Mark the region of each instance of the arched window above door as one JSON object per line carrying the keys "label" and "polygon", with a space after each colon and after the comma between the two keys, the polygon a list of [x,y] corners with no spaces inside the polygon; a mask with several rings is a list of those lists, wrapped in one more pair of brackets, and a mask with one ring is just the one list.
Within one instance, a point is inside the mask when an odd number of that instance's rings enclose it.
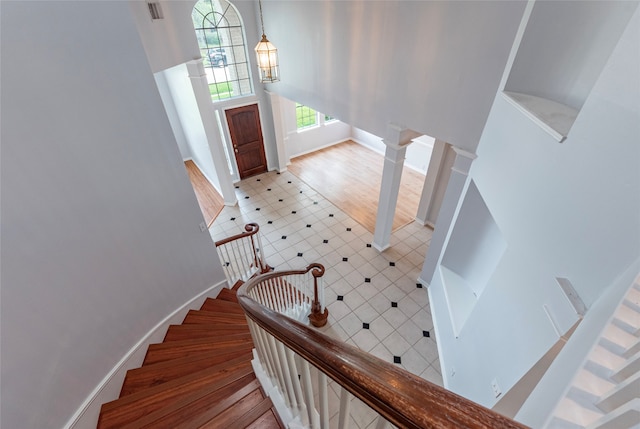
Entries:
{"label": "arched window above door", "polygon": [[199,0],[194,7],[192,13],[192,19],[209,84],[212,100],[216,101],[245,96],[253,94],[249,63],[245,41],[243,25],[240,17],[234,6],[226,0]]}

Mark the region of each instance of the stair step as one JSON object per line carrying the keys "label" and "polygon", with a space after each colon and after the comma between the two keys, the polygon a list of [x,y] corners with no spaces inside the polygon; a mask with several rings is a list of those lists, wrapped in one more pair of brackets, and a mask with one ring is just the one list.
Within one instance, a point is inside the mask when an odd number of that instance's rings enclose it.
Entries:
{"label": "stair step", "polygon": [[223,288],[217,296],[216,299],[233,302],[237,303],[238,302],[237,298],[236,291],[229,289]]}
{"label": "stair step", "polygon": [[614,368],[618,368],[625,363],[625,358],[616,354],[599,344],[598,344],[589,355],[587,365],[592,366],[598,366],[602,368],[602,372],[598,372],[592,368],[588,368],[593,372],[595,372],[602,377],[609,377]]}
{"label": "stair step", "polygon": [[639,352],[640,352],[640,338],[636,338],[638,339],[630,346],[627,348],[622,355],[625,358],[629,358]]}
{"label": "stair step", "polygon": [[603,378],[584,368],[579,371],[573,386],[586,392],[598,398],[610,391],[615,387],[616,384],[607,379]]}
{"label": "stair step", "polygon": [[261,416],[255,421],[248,426],[247,425],[247,429],[281,429],[284,427],[273,408],[271,408]]}
{"label": "stair step", "polygon": [[624,305],[628,306],[637,312],[640,312],[640,290],[636,287],[632,287],[629,291],[625,297],[624,301]]}
{"label": "stair step", "polygon": [[173,341],[194,338],[203,336],[208,337],[213,335],[217,336],[231,334],[248,333],[249,331],[248,325],[244,324],[216,323],[218,324],[197,324],[171,325],[167,331],[164,341]]}
{"label": "stair step", "polygon": [[245,351],[240,354],[235,352],[229,353],[221,353],[217,351],[200,354],[196,356],[188,356],[183,358],[165,361],[151,365],[147,365],[140,368],[129,370],[126,375],[120,395],[122,397],[135,393],[146,388],[162,384],[167,382],[207,368],[217,368],[222,371],[227,368],[238,364],[242,362],[250,362],[253,356],[251,351]]}
{"label": "stair step", "polygon": [[640,424],[640,398],[636,398],[611,413],[607,414],[600,419],[589,425],[587,429],[628,429],[637,428]]}
{"label": "stair step", "polygon": [[640,392],[640,373],[638,373],[633,376],[626,379],[624,382],[620,383],[609,392],[602,397],[600,401],[596,404],[600,409],[606,412],[610,412],[630,401],[638,397],[638,392]]}
{"label": "stair step", "polygon": [[261,385],[254,374],[249,374],[220,388],[206,392],[198,398],[186,398],[175,403],[171,407],[167,407],[148,414],[130,425],[126,426],[120,429],[173,429],[179,426],[190,428],[198,427],[197,423],[192,421],[201,419],[205,415],[209,418],[213,418],[256,389]]}
{"label": "stair step", "polygon": [[622,356],[630,348],[640,340],[640,339],[612,323],[607,326],[602,334],[600,341],[600,344],[617,354]]}
{"label": "stair step", "polygon": [[565,396],[560,402],[555,413],[555,417],[556,417],[563,421],[583,427],[585,427],[602,417],[603,413],[598,410],[590,408],[581,404],[570,398]]}
{"label": "stair step", "polygon": [[217,429],[221,428],[230,429],[245,429],[251,423],[259,418],[263,414],[273,406],[270,398],[265,398],[261,391],[258,389],[252,392],[214,418],[199,426],[200,429]]}
{"label": "stair step", "polygon": [[236,314],[240,314],[244,315],[244,311],[240,305],[234,302],[217,299],[207,298],[203,304],[200,309],[201,311],[220,312],[232,313]]}
{"label": "stair step", "polygon": [[253,344],[250,335],[244,334],[235,334],[218,340],[213,342],[210,338],[201,339],[173,341],[165,343],[153,344],[149,346],[144,360],[143,365],[149,365],[158,362],[190,356],[194,356],[202,352],[217,350],[221,352],[227,351],[229,347],[238,346],[235,350],[252,350]]}
{"label": "stair step", "polygon": [[615,370],[611,377],[612,380],[619,382],[621,382],[635,374],[640,372],[640,351],[633,356],[628,359],[625,363]]}
{"label": "stair step", "polygon": [[189,396],[201,397],[203,392],[207,392],[214,385],[221,387],[252,373],[252,367],[250,362],[244,362],[220,372],[217,368],[208,368],[145,390],[131,394],[103,405],[98,424],[98,429],[116,428],[131,423],[147,414],[168,406]]}
{"label": "stair step", "polygon": [[246,323],[246,317],[242,314],[235,314],[219,313],[197,310],[190,310],[187,314],[182,324],[196,324],[226,323],[239,324]]}
{"label": "stair step", "polygon": [[618,309],[615,314],[613,322],[621,328],[633,335],[640,336],[640,312],[633,310],[630,306],[626,305],[626,300]]}

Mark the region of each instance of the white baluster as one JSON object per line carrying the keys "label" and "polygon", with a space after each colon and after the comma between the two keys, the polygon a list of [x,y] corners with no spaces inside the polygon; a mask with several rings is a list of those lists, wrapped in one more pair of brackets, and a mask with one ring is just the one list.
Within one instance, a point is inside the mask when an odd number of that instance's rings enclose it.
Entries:
{"label": "white baluster", "polygon": [[283,345],[286,357],[293,388],[298,405],[299,414],[302,422],[305,427],[309,427],[310,422],[304,395],[300,384],[299,375],[295,362],[295,355],[293,351]]}
{"label": "white baluster", "polygon": [[350,393],[346,389],[342,388],[341,391],[340,403],[339,420],[338,429],[348,429],[350,424],[350,413],[351,401],[352,397]]}
{"label": "white baluster", "polygon": [[318,371],[319,400],[319,405],[320,423],[321,429],[329,429],[329,416],[328,393],[328,379],[325,373]]}
{"label": "white baluster", "polygon": [[308,419],[311,424],[311,429],[318,429],[318,422],[315,417],[315,408],[313,390],[311,379],[309,363],[303,359],[299,359],[301,362],[301,379],[302,385],[304,392],[304,397],[307,411],[308,415]]}

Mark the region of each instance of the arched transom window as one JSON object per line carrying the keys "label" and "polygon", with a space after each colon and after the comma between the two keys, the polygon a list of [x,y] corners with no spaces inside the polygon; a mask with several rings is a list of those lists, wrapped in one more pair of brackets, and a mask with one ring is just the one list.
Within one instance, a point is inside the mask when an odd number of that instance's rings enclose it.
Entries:
{"label": "arched transom window", "polygon": [[207,76],[212,100],[216,101],[253,94],[249,68],[249,64],[241,19],[234,6],[225,0],[198,0],[192,12],[192,18]]}

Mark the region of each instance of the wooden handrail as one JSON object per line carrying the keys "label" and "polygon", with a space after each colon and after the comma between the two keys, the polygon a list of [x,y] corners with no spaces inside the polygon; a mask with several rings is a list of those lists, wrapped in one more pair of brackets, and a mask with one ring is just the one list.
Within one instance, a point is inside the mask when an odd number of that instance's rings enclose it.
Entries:
{"label": "wooden handrail", "polygon": [[248,291],[266,279],[286,275],[303,273],[307,271],[288,271],[263,274],[251,279],[238,289],[238,300],[248,317],[268,333],[327,375],[392,423],[401,428],[471,428],[476,429],[527,428],[521,424],[395,366],[345,343],[333,339],[281,314],[262,306],[248,296]]}

